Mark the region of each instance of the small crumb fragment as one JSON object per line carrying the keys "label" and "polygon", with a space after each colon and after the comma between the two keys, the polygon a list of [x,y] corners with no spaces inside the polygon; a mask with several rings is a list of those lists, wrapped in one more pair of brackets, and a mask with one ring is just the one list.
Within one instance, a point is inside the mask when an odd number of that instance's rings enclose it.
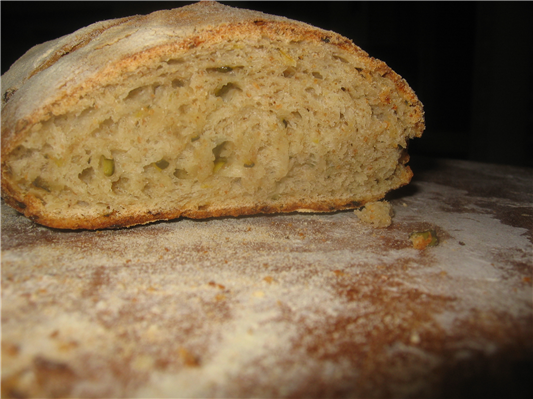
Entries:
{"label": "small crumb fragment", "polygon": [[411,335],[410,340],[411,344],[416,345],[420,343],[421,341],[421,339],[418,333],[417,332],[413,332]]}
{"label": "small crumb fragment", "polygon": [[199,367],[200,363],[199,358],[192,353],[188,350],[184,348],[179,348],[179,355],[185,366],[192,367]]}
{"label": "small crumb fragment", "polygon": [[392,218],[394,214],[392,206],[389,202],[385,201],[380,201],[378,202],[372,202],[368,203],[362,208],[354,211],[354,212],[362,223],[370,225],[375,228],[384,228],[390,226],[392,222]]}
{"label": "small crumb fragment", "polygon": [[438,245],[438,238],[435,230],[429,230],[425,231],[419,232],[414,232],[409,235],[409,239],[413,242],[413,248],[422,250],[428,247],[433,247]]}
{"label": "small crumb fragment", "polygon": [[19,346],[15,344],[2,341],[1,346],[2,353],[2,357],[8,357],[6,356],[17,357],[20,352],[20,348]]}
{"label": "small crumb fragment", "polygon": [[212,281],[208,282],[208,284],[210,287],[217,288],[223,290],[225,289],[225,286],[214,282],[215,281]]}

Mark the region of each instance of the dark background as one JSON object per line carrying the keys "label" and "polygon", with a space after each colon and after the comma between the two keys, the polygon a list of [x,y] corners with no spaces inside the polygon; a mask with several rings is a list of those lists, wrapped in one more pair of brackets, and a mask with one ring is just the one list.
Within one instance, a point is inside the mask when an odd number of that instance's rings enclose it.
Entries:
{"label": "dark background", "polygon": [[[404,2],[298,1],[294,2],[220,1],[225,4],[276,14],[303,21],[322,28],[335,31],[351,39],[371,55],[384,61],[409,82],[425,106],[427,128],[423,138],[411,141],[410,154],[533,167],[533,4],[529,2]],[[44,2],[1,1],[2,73],[31,46],[72,32],[93,22],[181,6],[191,2],[161,1],[144,2],[140,1]]]}

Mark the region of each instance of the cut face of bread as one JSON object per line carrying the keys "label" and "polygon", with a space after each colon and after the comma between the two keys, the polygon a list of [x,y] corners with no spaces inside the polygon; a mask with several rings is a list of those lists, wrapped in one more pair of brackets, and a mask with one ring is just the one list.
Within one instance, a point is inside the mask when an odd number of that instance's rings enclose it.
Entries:
{"label": "cut face of bread", "polygon": [[[10,70],[2,79],[2,194],[6,202],[39,223],[58,228],[98,228],[126,226],[182,216],[197,218],[231,215],[299,211],[327,211],[356,208],[383,197],[387,192],[409,182],[411,176],[406,157],[407,140],[421,135],[424,127],[422,106],[408,85],[382,62],[373,59],[342,36],[293,21],[211,3],[199,3],[192,6],[123,20],[107,21],[47,44],[19,60],[21,73]],[[65,46],[75,48],[63,56]]]}

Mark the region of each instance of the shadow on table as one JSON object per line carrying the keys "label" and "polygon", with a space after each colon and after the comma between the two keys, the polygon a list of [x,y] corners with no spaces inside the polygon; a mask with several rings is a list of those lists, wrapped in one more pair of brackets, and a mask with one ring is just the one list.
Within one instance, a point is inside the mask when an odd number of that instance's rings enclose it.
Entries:
{"label": "shadow on table", "polygon": [[413,172],[413,177],[410,183],[404,186],[390,192],[386,195],[385,199],[389,201],[393,200],[397,200],[410,197],[417,194],[419,190],[416,183],[423,181],[427,181],[427,178],[431,176],[431,174],[442,168],[442,164],[439,164],[438,159],[426,157],[415,157],[410,160],[409,165]]}

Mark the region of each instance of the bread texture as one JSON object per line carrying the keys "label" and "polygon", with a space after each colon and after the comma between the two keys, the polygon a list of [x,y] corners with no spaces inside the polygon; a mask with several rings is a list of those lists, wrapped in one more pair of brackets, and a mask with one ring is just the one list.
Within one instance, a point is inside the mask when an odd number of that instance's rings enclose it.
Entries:
{"label": "bread texture", "polygon": [[362,223],[369,225],[375,228],[384,228],[389,226],[392,224],[392,220],[394,213],[392,206],[388,201],[380,201],[376,202],[370,202],[365,204],[365,206],[360,209],[356,209],[354,212],[355,214]]}
{"label": "bread texture", "polygon": [[181,217],[201,218],[284,212],[323,212],[358,208],[409,182],[412,176],[406,150],[409,139],[421,136],[424,129],[423,106],[407,83],[383,62],[373,58],[345,37],[293,20],[205,1],[176,9],[96,23],[64,37],[33,47],[2,76],[2,196],[7,203],[38,223],[56,228],[73,229],[116,228]]}

